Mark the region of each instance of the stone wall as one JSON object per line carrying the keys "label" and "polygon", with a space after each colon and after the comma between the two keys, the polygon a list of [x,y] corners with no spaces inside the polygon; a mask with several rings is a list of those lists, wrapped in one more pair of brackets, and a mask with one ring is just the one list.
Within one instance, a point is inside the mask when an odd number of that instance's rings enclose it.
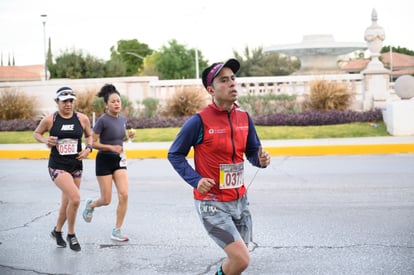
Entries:
{"label": "stone wall", "polygon": [[[141,107],[140,102],[146,98],[157,98],[161,104],[165,103],[166,99],[173,95],[177,88],[181,88],[185,86],[198,87],[202,87],[201,79],[163,80],[158,80],[158,77],[122,77],[116,78],[76,79],[54,79],[46,81],[14,82],[0,82],[0,93],[9,89],[13,89],[26,94],[35,98],[38,113],[43,114],[47,114],[56,110],[56,105],[54,101],[54,97],[56,90],[63,86],[69,86],[77,92],[83,92],[91,90],[98,91],[105,83],[110,83],[116,86],[120,93],[127,96],[138,110]],[[313,80],[322,80],[342,82],[347,84],[349,91],[355,94],[355,101],[351,108],[355,110],[364,110],[364,108],[372,108],[373,104],[364,104],[364,100],[372,103],[372,92],[366,90],[374,86],[368,84],[363,74],[329,74],[327,75],[312,75],[300,76],[296,75],[286,76],[264,77],[241,77],[237,78],[237,88],[240,95],[262,95],[267,93],[297,95],[299,100],[305,94],[310,93],[310,85]],[[389,87],[382,88],[389,90]]]}

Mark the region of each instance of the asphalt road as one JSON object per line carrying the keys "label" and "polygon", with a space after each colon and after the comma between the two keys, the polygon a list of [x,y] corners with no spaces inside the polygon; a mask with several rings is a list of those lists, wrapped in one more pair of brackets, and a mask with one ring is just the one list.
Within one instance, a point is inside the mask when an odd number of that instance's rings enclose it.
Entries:
{"label": "asphalt road", "polygon": [[[250,265],[245,274],[414,274],[414,154],[388,154],[384,155],[362,155],[273,157],[271,166],[256,173],[258,169],[246,164],[246,185],[250,185],[248,192],[254,225],[254,243],[250,244],[251,256]],[[120,244],[110,240],[109,236],[115,220],[116,192],[112,204],[95,210],[92,223],[88,224],[83,221],[81,214],[86,198],[99,196],[99,189],[94,174],[94,160],[86,160],[81,192],[82,201],[77,220],[76,233],[82,248],[81,252],[74,252],[67,248],[57,248],[49,233],[55,224],[60,200],[60,192],[51,181],[47,172],[47,160],[0,160],[0,212],[2,217],[0,225],[0,274],[213,274],[224,257],[224,253],[206,234],[199,221],[194,208],[191,188],[181,180],[165,159],[130,159],[129,164],[130,192],[129,197],[129,208],[122,231],[130,237],[130,242]]]}

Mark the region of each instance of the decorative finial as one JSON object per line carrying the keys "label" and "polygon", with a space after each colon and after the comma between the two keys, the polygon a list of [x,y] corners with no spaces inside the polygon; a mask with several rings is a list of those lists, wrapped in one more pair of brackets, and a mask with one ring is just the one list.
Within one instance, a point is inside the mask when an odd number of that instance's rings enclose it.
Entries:
{"label": "decorative finial", "polygon": [[376,22],[378,18],[377,12],[375,8],[372,10],[372,13],[371,18],[372,22]]}
{"label": "decorative finial", "polygon": [[379,60],[380,52],[382,48],[382,44],[385,39],[385,32],[383,28],[377,24],[378,14],[377,16],[377,11],[373,8],[371,15],[372,24],[366,29],[364,37],[371,55],[371,60],[368,64],[367,69],[379,71],[384,69],[383,63]]}

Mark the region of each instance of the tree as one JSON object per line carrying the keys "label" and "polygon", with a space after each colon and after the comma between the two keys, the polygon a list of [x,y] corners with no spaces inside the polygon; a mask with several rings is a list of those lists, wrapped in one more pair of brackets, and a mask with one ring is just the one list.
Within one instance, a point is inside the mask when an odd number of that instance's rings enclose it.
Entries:
{"label": "tree", "polygon": [[300,69],[300,61],[296,58],[294,58],[287,56],[275,53],[264,54],[262,61],[262,66],[263,70],[262,71],[255,69],[255,67],[251,68],[253,69],[252,75],[271,76],[278,76],[289,75],[296,71]]}
{"label": "tree", "polygon": [[[412,50],[406,49],[408,48],[397,46],[399,47],[393,47],[392,45],[392,52],[394,52],[403,54],[407,55],[414,56],[414,51]],[[385,46],[381,48],[381,53],[385,53],[390,52],[391,46]]]}
{"label": "tree", "polygon": [[84,59],[83,77],[86,78],[97,78],[101,77],[105,75],[105,62],[102,60],[100,60],[93,56],[88,54]]}
{"label": "tree", "polygon": [[300,68],[300,61],[292,58],[288,56],[281,55],[277,53],[271,53],[267,54],[263,53],[262,47],[259,47],[251,51],[247,46],[244,50],[244,57],[240,54],[235,51],[233,53],[236,59],[240,60],[241,67],[237,75],[241,77],[258,76],[269,76],[288,75],[296,71]]}
{"label": "tree", "polygon": [[61,56],[56,57],[56,62],[54,67],[56,75],[54,76],[57,78],[69,78],[73,79],[82,78],[83,69],[84,65],[83,54],[81,50],[74,49],[71,53],[67,50],[60,55]]}
{"label": "tree", "polygon": [[153,51],[148,45],[144,43],[140,43],[136,38],[131,40],[119,40],[117,43],[117,47],[111,47],[111,61],[115,64],[119,63],[120,59],[125,64],[126,70],[125,75],[127,76],[138,75],[143,68],[143,62],[146,56],[151,55]]}
{"label": "tree", "polygon": [[156,56],[160,53],[156,52],[153,52],[152,55],[147,56],[144,61],[143,68],[143,69],[140,74],[142,76],[158,76],[159,78],[159,74],[155,67],[155,61],[158,57]]}
{"label": "tree", "polygon": [[127,71],[126,65],[122,60],[120,56],[112,56],[110,60],[106,62],[105,67],[105,77],[121,77],[126,75],[126,69]]}
{"label": "tree", "polygon": [[[169,45],[167,46],[162,46],[161,50],[155,55],[154,59],[155,65],[155,69],[159,74],[160,79],[187,79],[194,78],[196,70],[195,65],[195,49],[193,48],[189,49],[184,45],[179,44],[175,39],[168,41]],[[202,68],[207,67],[207,62],[203,58],[202,52],[198,52],[199,63],[199,67]]]}
{"label": "tree", "polygon": [[56,75],[53,61],[53,57],[51,47],[51,40],[49,37],[48,44],[47,57],[46,62],[48,70],[50,74],[50,78],[54,77]]}
{"label": "tree", "polygon": [[[233,53],[235,57],[239,61],[241,65],[240,69],[237,74],[237,75],[241,77],[245,77],[254,76],[252,73],[253,69],[251,69],[255,66],[259,66],[261,65],[261,61],[263,57],[263,53],[261,48],[253,49],[251,52],[248,46],[246,46],[244,50],[243,55],[241,54],[237,53],[237,51],[233,51]],[[244,55],[245,59],[243,56]]]}
{"label": "tree", "polygon": [[89,54],[85,56],[83,52],[80,50],[73,49],[72,51],[67,50],[57,57],[54,65],[53,66],[53,77],[58,78],[68,78],[72,79],[87,78],[95,78],[104,77],[105,73],[105,62]]}

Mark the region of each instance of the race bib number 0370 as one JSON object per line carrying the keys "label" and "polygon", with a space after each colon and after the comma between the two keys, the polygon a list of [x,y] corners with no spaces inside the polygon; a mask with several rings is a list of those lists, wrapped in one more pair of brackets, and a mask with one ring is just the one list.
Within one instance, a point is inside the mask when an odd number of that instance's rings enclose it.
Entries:
{"label": "race bib number 0370", "polygon": [[78,139],[72,139],[66,138],[68,139],[62,139],[58,140],[58,142],[56,146],[58,151],[60,155],[70,155],[77,154]]}
{"label": "race bib number 0370", "polygon": [[243,175],[244,169],[244,164],[242,161],[241,163],[233,164],[220,164],[220,184],[219,182],[220,189],[226,189],[237,188],[243,185],[244,183],[244,179]]}

